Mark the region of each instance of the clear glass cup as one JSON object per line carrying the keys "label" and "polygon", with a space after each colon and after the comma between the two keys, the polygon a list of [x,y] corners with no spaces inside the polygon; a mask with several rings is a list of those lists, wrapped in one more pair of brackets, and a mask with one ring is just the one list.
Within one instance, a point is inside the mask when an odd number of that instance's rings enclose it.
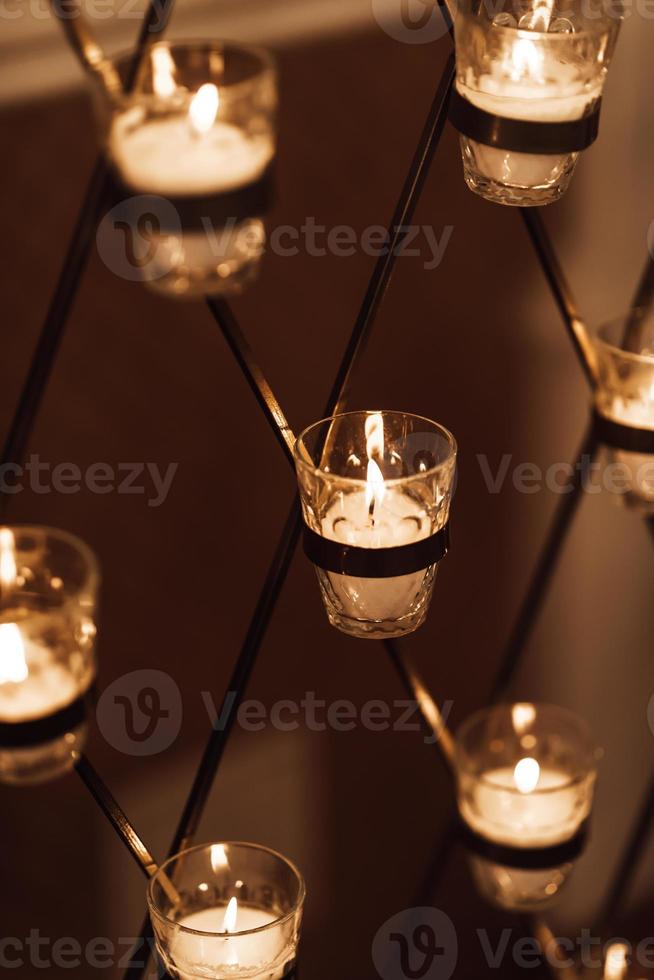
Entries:
{"label": "clear glass cup", "polygon": [[599,754],[582,719],[566,709],[557,706],[525,703],[499,705],[476,713],[462,725],[455,740],[455,762],[459,811],[463,820],[474,833],[488,841],[509,847],[539,849],[557,845],[574,838],[591,811]]}
{"label": "clear glass cup", "polygon": [[[434,421],[406,413],[361,411],[343,414],[316,423],[303,431],[296,442],[295,459],[305,524],[323,538],[360,548],[394,548],[428,538],[447,524],[454,487],[457,445],[451,433]],[[330,623],[338,629],[355,637],[375,639],[395,637],[414,631],[424,622],[431,600],[438,563],[408,574],[381,578],[362,578],[316,568],[320,589]]]}
{"label": "clear glass cup", "polygon": [[279,980],[293,971],[298,948],[306,886],[298,869],[282,855],[256,844],[225,842],[198,846],[182,852],[165,862],[151,881],[148,892],[148,902],[158,953],[169,975],[177,980],[189,980],[193,978],[267,980]]}
{"label": "clear glass cup", "polygon": [[[495,116],[534,122],[553,123],[580,119],[595,110],[602,92],[621,21],[619,5],[597,0],[504,0],[500,4],[486,0],[462,0],[457,4],[454,23],[456,38],[456,85],[458,93],[473,105]],[[554,202],[565,193],[575,168],[579,153],[530,153],[486,145],[464,135],[460,138],[465,181],[470,189],[491,202],[519,206],[538,206]]]}
{"label": "clear glass cup", "polygon": [[[99,242],[101,254],[121,250],[132,268],[152,289],[181,298],[238,291],[257,274],[266,236],[261,214],[267,201],[265,185],[276,151],[277,74],[271,56],[261,49],[207,41],[181,43],[162,42],[154,44],[132,91],[101,105],[108,154],[123,185],[135,194],[152,198],[141,203],[138,196],[133,203],[133,216],[123,214],[119,203],[111,211],[115,241]],[[117,59],[114,66],[124,84],[132,61],[130,57]],[[111,235],[111,228],[104,228],[105,237]]]}
{"label": "clear glass cup", "polygon": [[[0,528],[0,781],[16,783],[40,782],[55,776],[73,766],[73,752],[81,747],[85,729],[81,718],[67,710],[87,693],[96,675],[95,643],[96,627],[95,621],[99,576],[97,561],[91,551],[81,540],[66,532],[46,527],[4,526]],[[61,732],[53,719],[61,719]]]}
{"label": "clear glass cup", "polygon": [[[595,408],[600,415],[623,427],[652,431],[654,440],[654,313],[645,309],[633,309],[627,314],[599,327],[593,337],[598,375],[598,383],[595,390]],[[624,504],[646,514],[654,512],[654,453],[612,447],[607,450],[607,463],[619,467],[617,474],[622,482],[618,499]]]}
{"label": "clear glass cup", "polygon": [[550,907],[558,901],[562,889],[568,880],[574,867],[574,862],[567,862],[551,868],[533,869],[514,867],[471,852],[468,856],[468,862],[479,893],[492,905],[505,910],[517,912],[537,912]]}

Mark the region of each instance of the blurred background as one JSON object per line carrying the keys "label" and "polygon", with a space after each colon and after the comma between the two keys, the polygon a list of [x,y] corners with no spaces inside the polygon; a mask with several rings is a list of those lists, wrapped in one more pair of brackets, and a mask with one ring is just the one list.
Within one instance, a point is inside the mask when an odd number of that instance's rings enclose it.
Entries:
{"label": "blurred background", "polygon": [[[83,537],[98,554],[103,570],[99,692],[130,670],[165,670],[180,688],[184,710],[182,731],[167,751],[144,758],[126,756],[93,729],[87,752],[156,857],[165,855],[210,725],[201,691],[220,702],[293,495],[294,479],[205,305],[163,299],[112,274],[93,249],[28,449],[47,463],[178,464],[170,492],[161,506],[149,506],[153,494],[23,493],[11,500],[10,520],[61,526]],[[511,477],[515,466],[527,462],[542,468],[574,459],[589,416],[586,385],[518,214],[475,198],[463,185],[457,134],[447,126],[414,220],[450,235],[441,264],[425,271],[421,257],[401,257],[353,388],[351,408],[400,408],[436,419],[455,432],[461,453],[451,552],[441,566],[428,624],[405,642],[439,704],[450,699],[454,726],[484,702],[559,496],[546,489],[519,493]],[[384,920],[419,901],[447,910],[459,932],[460,978],[486,972],[474,931],[485,926],[496,939],[507,922],[477,897],[462,855],[454,848],[437,875],[433,861],[454,809],[451,785],[438,751],[416,731],[281,732],[268,725],[262,733],[234,730],[199,838],[254,840],[280,850],[301,865],[309,887],[301,971],[311,979],[375,977],[370,943]],[[266,225],[350,225],[357,231],[389,221],[451,43],[447,37],[425,45],[398,42],[382,28],[367,0],[179,0],[167,35],[172,38],[212,36],[269,44],[280,58],[281,106],[277,202]],[[565,936],[596,927],[652,776],[653,739],[646,713],[654,688],[654,550],[643,519],[604,493],[585,495],[511,692],[519,699],[551,700],[586,716],[605,751],[590,845],[550,921]],[[0,41],[0,169],[4,193],[3,356],[0,360],[0,420],[7,431],[99,146],[83,75],[45,7],[5,6]],[[624,25],[606,90],[599,141],[582,157],[567,196],[543,214],[585,316],[596,325],[627,308],[647,255],[654,146],[651,114],[653,23],[634,11]],[[143,917],[145,881],[74,773],[49,786],[0,790],[1,933],[10,936],[132,937]],[[232,305],[296,433],[320,416],[374,264],[368,255],[311,257],[302,251],[295,257],[266,254],[258,282]],[[280,698],[394,702],[406,696],[382,646],[346,638],[327,626],[312,568],[297,554],[247,691],[269,708]],[[638,873],[609,929],[637,940],[650,934],[654,892],[653,853],[645,833]],[[137,31],[140,3],[121,16],[109,3],[93,29],[111,52],[129,46]],[[496,473],[506,453],[511,457],[500,492],[490,494],[483,472]],[[24,966],[20,976],[40,976],[38,967]],[[51,967],[53,979],[72,972]]]}

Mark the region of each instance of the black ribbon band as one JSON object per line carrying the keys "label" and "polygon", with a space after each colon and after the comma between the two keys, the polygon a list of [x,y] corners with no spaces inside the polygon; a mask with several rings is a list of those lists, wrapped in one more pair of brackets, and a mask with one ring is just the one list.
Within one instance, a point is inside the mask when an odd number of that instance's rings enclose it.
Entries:
{"label": "black ribbon band", "polygon": [[597,437],[605,444],[618,449],[645,454],[654,454],[654,429],[643,429],[619,423],[596,413],[594,417],[594,427]]}
{"label": "black ribbon band", "polygon": [[[180,231],[214,233],[219,236],[222,228],[227,231],[241,221],[262,216],[269,211],[274,201],[275,190],[274,167],[272,163],[257,181],[230,191],[213,195],[179,196],[169,196],[158,194],[147,195],[155,205],[148,209],[148,215],[152,214],[160,227],[154,231],[176,233]],[[138,193],[130,189],[131,197],[125,197],[128,188],[117,182],[113,189],[112,198],[115,203],[123,200],[128,208],[130,200],[134,199],[132,223],[136,228],[144,210]],[[166,203],[160,208],[155,207],[157,197]]]}
{"label": "black ribbon band", "polygon": [[548,122],[514,119],[494,115],[472,104],[454,89],[451,95],[449,117],[451,122],[460,133],[488,146],[520,152],[544,154],[562,154],[584,150],[594,142],[598,135],[601,100],[597,101],[596,106],[590,114],[574,120]]}
{"label": "black ribbon band", "polygon": [[430,537],[405,545],[385,548],[361,548],[340,543],[321,536],[305,525],[304,530],[304,552],[313,564],[327,571],[362,578],[385,578],[399,576],[423,570],[440,561],[447,553],[449,546],[449,523]]}
{"label": "black ribbon band", "polygon": [[460,822],[459,829],[460,836],[467,849],[494,863],[508,867],[526,870],[546,870],[574,861],[580,857],[585,847],[588,834],[587,824],[582,825],[579,831],[570,839],[560,844],[539,848],[518,848],[496,843],[480,836],[464,823]]}
{"label": "black ribbon band", "polygon": [[69,705],[57,712],[44,718],[15,723],[5,722],[0,722],[0,749],[25,748],[33,747],[56,739],[79,726],[85,719],[87,714],[88,696],[83,695]]}

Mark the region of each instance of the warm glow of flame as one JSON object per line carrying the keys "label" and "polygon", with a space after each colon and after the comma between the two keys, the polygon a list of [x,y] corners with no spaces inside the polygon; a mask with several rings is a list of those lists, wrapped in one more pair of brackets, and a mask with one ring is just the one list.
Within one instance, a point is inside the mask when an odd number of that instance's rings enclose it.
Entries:
{"label": "warm glow of flame", "polygon": [[533,723],[536,717],[536,710],[533,704],[529,703],[516,703],[512,709],[512,719],[514,730],[518,735],[522,735]]}
{"label": "warm glow of flame", "polygon": [[526,38],[521,38],[512,46],[510,59],[509,70],[512,80],[517,81],[524,79],[537,82],[544,80],[542,69],[544,58],[543,52],[534,41]]}
{"label": "warm glow of flame", "polygon": [[15,585],[17,576],[17,569],[15,557],[15,543],[13,534],[11,530],[7,528],[0,529],[0,585],[5,588],[10,588]]}
{"label": "warm glow of flame", "polygon": [[234,933],[236,930],[238,911],[238,902],[236,897],[232,897],[227,906],[224,917],[221,931],[225,933]]}
{"label": "warm glow of flame", "polygon": [[367,416],[365,423],[366,449],[367,455],[369,459],[375,456],[383,458],[384,452],[384,433],[383,416],[379,413],[375,413]]}
{"label": "warm glow of flame", "polygon": [[201,86],[192,100],[189,109],[189,117],[192,128],[197,134],[205,134],[210,130],[214,123],[218,112],[220,101],[218,89],[215,85],[208,83]]}
{"label": "warm glow of flame", "polygon": [[524,794],[528,794],[534,791],[539,781],[540,775],[540,767],[537,761],[529,756],[520,760],[516,765],[514,771],[514,778],[515,784],[519,792]]}
{"label": "warm glow of flame", "polygon": [[155,94],[162,98],[169,98],[176,93],[177,86],[175,80],[175,64],[167,45],[157,45],[153,47],[151,54],[153,70],[153,86]]}
{"label": "warm glow of flame", "polygon": [[229,864],[225,849],[223,844],[216,844],[211,846],[210,857],[212,868],[215,874],[220,869],[229,867]]}
{"label": "warm glow of flame", "polygon": [[381,505],[385,494],[385,488],[383,475],[379,467],[374,460],[370,459],[367,468],[367,478],[365,492],[366,506],[369,510],[372,506]]}
{"label": "warm glow of flame", "polygon": [[24,645],[20,629],[16,624],[0,624],[0,683],[22,683],[28,676],[28,668],[25,658]]}
{"label": "warm glow of flame", "polygon": [[604,974],[604,980],[623,980],[627,973],[629,948],[623,943],[614,943],[607,947]]}

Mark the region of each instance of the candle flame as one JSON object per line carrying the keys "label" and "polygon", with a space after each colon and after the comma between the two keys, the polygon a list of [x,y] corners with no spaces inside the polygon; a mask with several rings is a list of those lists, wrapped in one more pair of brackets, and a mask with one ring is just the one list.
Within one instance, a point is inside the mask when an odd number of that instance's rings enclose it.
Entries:
{"label": "candle flame", "polygon": [[521,18],[518,26],[522,29],[526,29],[544,33],[548,32],[553,12],[554,0],[538,0],[534,5],[534,9]]}
{"label": "candle flame", "polygon": [[200,87],[191,102],[189,109],[189,120],[194,131],[200,135],[207,133],[214,124],[219,109],[220,99],[218,89],[215,85],[208,83]]}
{"label": "candle flame", "polygon": [[530,703],[516,703],[512,709],[512,719],[514,730],[518,735],[522,735],[533,723],[536,717],[536,710],[534,705]]}
{"label": "candle flame", "polygon": [[236,897],[232,897],[227,906],[224,917],[221,931],[225,933],[234,933],[236,930],[238,911],[238,902]]}
{"label": "candle flame", "polygon": [[154,46],[151,53],[153,72],[153,88],[156,95],[162,98],[169,98],[175,94],[177,88],[175,80],[175,64],[169,48],[166,44],[160,44]]}
{"label": "candle flame", "polygon": [[367,416],[365,421],[366,451],[369,458],[376,456],[383,458],[384,452],[384,431],[383,416],[379,413],[374,413]]}
{"label": "candle flame", "polygon": [[13,532],[8,528],[2,528],[0,531],[0,585],[4,588],[10,588],[15,585],[17,576],[17,569],[15,557],[15,544]]}
{"label": "candle flame", "polygon": [[512,80],[517,81],[524,79],[534,82],[543,81],[543,75],[542,68],[544,60],[543,52],[533,40],[522,38],[517,40],[511,49],[510,62],[508,66]]}
{"label": "candle flame", "polygon": [[526,795],[532,792],[536,787],[539,781],[540,775],[540,767],[537,761],[529,756],[520,760],[516,765],[514,771],[514,778],[515,784],[519,792]]}
{"label": "candle flame", "polygon": [[20,683],[26,680],[28,676],[28,669],[25,657],[23,640],[19,627],[14,623],[0,625],[0,683]]}
{"label": "candle flame", "polygon": [[224,845],[222,844],[216,844],[211,846],[210,854],[210,858],[213,871],[217,873],[220,868],[228,868],[229,864]]}
{"label": "candle flame", "polygon": [[370,458],[367,468],[367,478],[365,492],[366,507],[372,512],[376,505],[381,505],[385,494],[385,488],[383,475],[379,467],[375,461]]}
{"label": "candle flame", "polygon": [[604,980],[623,980],[627,973],[629,948],[623,943],[613,943],[607,948],[604,972]]}

